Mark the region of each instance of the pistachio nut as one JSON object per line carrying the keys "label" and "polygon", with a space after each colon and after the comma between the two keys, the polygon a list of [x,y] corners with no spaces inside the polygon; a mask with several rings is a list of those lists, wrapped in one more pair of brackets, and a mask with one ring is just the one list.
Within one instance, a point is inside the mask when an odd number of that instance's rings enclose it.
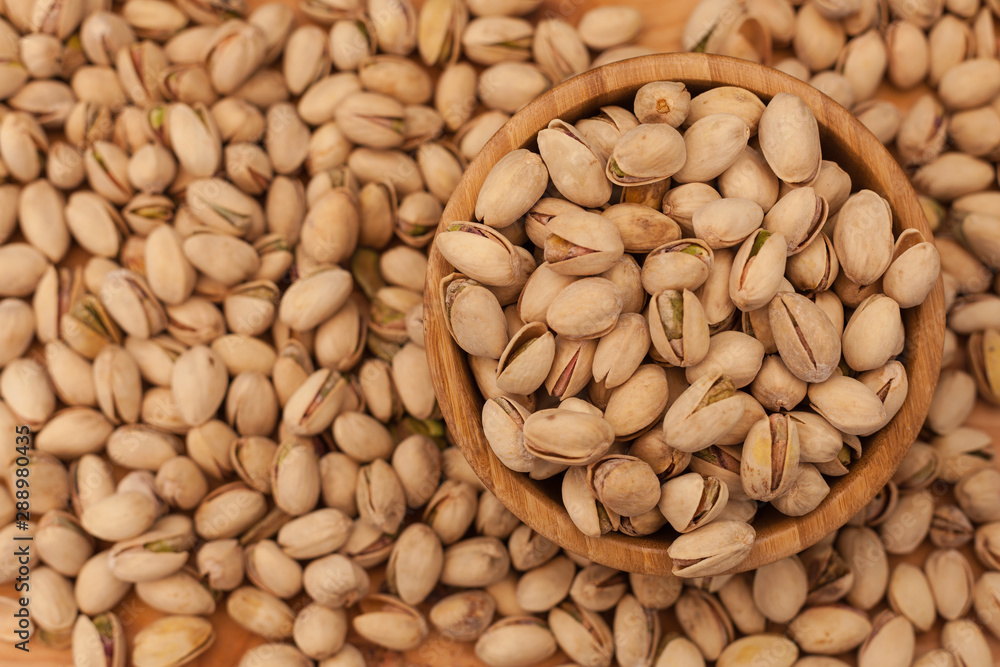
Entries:
{"label": "pistachio nut", "polygon": [[710,576],[724,572],[736,566],[747,556],[755,538],[755,531],[749,524],[730,520],[718,520],[702,526],[677,538],[669,548],[668,553],[672,560],[672,570],[675,575],[685,577]]}

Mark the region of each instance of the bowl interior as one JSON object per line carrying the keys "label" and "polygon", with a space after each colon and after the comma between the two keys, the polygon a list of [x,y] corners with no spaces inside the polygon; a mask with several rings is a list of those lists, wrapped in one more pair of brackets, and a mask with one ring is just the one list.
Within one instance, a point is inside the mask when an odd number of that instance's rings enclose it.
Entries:
{"label": "bowl interior", "polygon": [[[709,88],[728,85],[744,87],[766,102],[778,92],[792,92],[804,100],[818,120],[825,159],[834,160],[851,175],[854,190],[870,188],[890,201],[896,234],[913,227],[930,240],[931,233],[909,181],[884,147],[848,111],[808,85],[772,69],[741,60],[702,54],[683,53],[648,56],[616,63],[584,73],[551,90],[517,113],[489,142],[466,171],[442,215],[439,230],[456,221],[473,221],[476,199],[484,179],[496,162],[514,148],[534,148],[536,134],[556,117],[572,122],[597,112],[602,105],[619,104],[629,109],[635,92],[645,83],[661,80],[684,81],[693,96]],[[426,346],[434,385],[442,412],[456,441],[480,479],[516,516],[547,539],[599,563],[627,571],[661,574],[671,571],[666,550],[674,534],[668,527],[649,537],[631,537],[612,532],[599,538],[586,537],[574,526],[561,502],[560,477],[540,482],[506,468],[492,452],[482,431],[481,412],[483,403],[464,356],[445,329],[438,291],[439,280],[454,270],[434,248],[431,254],[425,291]],[[766,505],[753,522],[758,536],[750,556],[738,569],[751,569],[801,551],[850,519],[887,483],[924,422],[939,372],[944,332],[943,293],[940,280],[923,305],[902,312],[907,335],[904,353],[899,358],[908,372],[909,391],[902,409],[886,427],[863,440],[864,454],[847,475],[830,481],[831,492],[818,508],[804,517],[788,518]]]}

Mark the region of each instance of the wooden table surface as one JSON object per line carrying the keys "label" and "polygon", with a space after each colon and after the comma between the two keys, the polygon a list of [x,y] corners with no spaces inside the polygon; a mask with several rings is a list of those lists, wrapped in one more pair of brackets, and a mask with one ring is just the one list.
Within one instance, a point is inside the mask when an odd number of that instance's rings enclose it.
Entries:
{"label": "wooden table surface", "polygon": [[[547,0],[540,13],[563,18],[574,24],[585,11],[595,6],[621,4],[635,6],[644,13],[644,28],[638,44],[663,52],[680,50],[680,38],[686,18],[699,0]],[[474,656],[471,644],[461,644],[441,638],[434,633],[423,645],[403,655],[364,645],[352,631],[347,639],[363,650],[369,667],[434,667],[442,665],[461,667],[481,664]],[[217,633],[216,641],[209,651],[190,665],[197,667],[226,667],[237,664],[244,651],[265,642],[260,638],[247,632],[230,619],[225,612],[224,601],[211,618]],[[25,654],[8,644],[0,644],[0,667],[27,665],[38,667],[70,667],[74,664],[69,650],[57,651],[44,646],[35,635],[30,642],[30,654]],[[140,629],[163,615],[149,608],[131,593],[115,610],[121,619],[131,648],[131,640]],[[978,406],[969,425],[987,430],[1000,440],[1000,412],[983,404]],[[905,109],[926,89],[922,88],[902,93],[885,84],[878,96],[893,101]],[[918,638],[918,653],[938,646],[939,625]],[[918,552],[903,559],[921,565],[928,550],[925,544]],[[663,615],[664,633],[677,628],[672,611]],[[552,667],[568,662],[560,652],[541,667]],[[380,568],[372,573],[372,591],[381,586],[382,572]],[[995,665],[1000,665],[1000,643],[991,638]],[[15,598],[13,586],[4,586],[0,594]],[[261,0],[248,0],[251,7],[262,4]],[[782,626],[772,626],[767,631],[781,632]],[[281,0],[295,6],[297,0]],[[300,607],[306,604],[297,598]],[[973,562],[971,551],[966,551]]]}

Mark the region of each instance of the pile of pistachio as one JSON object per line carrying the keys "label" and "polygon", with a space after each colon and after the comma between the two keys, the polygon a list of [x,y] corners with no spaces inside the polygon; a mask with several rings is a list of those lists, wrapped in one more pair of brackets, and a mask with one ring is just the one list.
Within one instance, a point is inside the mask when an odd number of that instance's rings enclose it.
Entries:
{"label": "pile of pistachio", "polygon": [[[217,641],[209,616],[222,607],[242,627],[267,641],[242,655],[241,665],[353,667],[379,663],[436,636],[435,647],[410,654],[434,665],[451,660],[447,645],[466,641],[489,667],[523,667],[562,653],[579,665],[701,666],[714,656],[720,665],[791,665],[799,654],[851,650],[854,638],[870,632],[860,613],[838,615],[838,598],[860,607],[883,596],[887,585],[864,577],[868,562],[884,565],[871,525],[884,537],[907,529],[907,512],[871,511],[796,560],[807,567],[808,596],[835,580],[819,607],[804,608],[783,638],[773,576],[787,577],[788,561],[753,575],[690,579],[628,575],[563,552],[517,521],[476,479],[438,419],[422,350],[420,304],[426,250],[443,205],[466,164],[511,113],[548,87],[585,68],[651,51],[632,45],[642,19],[633,9],[600,9],[584,14],[575,28],[559,18],[523,21],[540,0],[426,0],[418,12],[408,0],[312,0],[300,3],[305,25],[278,3],[247,10],[240,1],[3,0],[0,24],[0,466],[0,545],[32,534],[31,596],[34,642],[71,649],[77,666],[175,667],[192,661]],[[981,471],[935,523],[930,538],[971,543],[973,518],[977,559],[998,570],[996,519],[985,519],[992,479]],[[945,619],[944,647],[923,665],[992,665],[979,629],[965,619],[969,598],[936,587],[934,606]],[[31,425],[37,450],[29,458],[32,520],[26,532],[14,524],[14,427]],[[949,444],[932,443],[943,470],[974,470],[990,457],[988,435],[963,428]],[[870,661],[882,661],[897,636],[880,630],[861,649]],[[16,600],[0,596],[1,639],[12,643]],[[975,588],[975,608],[988,611],[997,582],[986,574]],[[10,586],[20,565],[6,545],[0,557],[0,582]],[[927,598],[894,604],[899,614],[928,614]],[[942,429],[956,399],[944,389],[937,400]],[[886,506],[911,508],[903,482]],[[802,657],[801,667],[842,666],[832,659]],[[157,614],[127,644],[124,629]],[[823,642],[830,618],[837,626],[836,644]],[[874,624],[897,633],[902,622]]]}
{"label": "pile of pistachio", "polygon": [[823,159],[817,121],[801,98],[782,92],[765,104],[750,91],[734,87],[713,88],[692,97],[682,82],[654,82],[643,86],[625,106],[610,106],[575,124],[556,119],[537,135],[538,152],[520,149],[503,157],[486,177],[476,204],[476,222],[456,222],[438,236],[437,246],[458,272],[445,278],[440,288],[453,338],[466,353],[484,399],[483,426],[491,448],[506,466],[540,480],[562,473],[562,498],[573,521],[586,536],[615,530],[631,535],[650,535],[668,524],[679,534],[670,548],[674,575],[697,577],[721,574],[746,558],[755,539],[751,520],[760,502],[771,502],[781,513],[799,517],[815,509],[830,490],[823,476],[843,475],[862,452],[861,436],[873,434],[893,418],[907,396],[907,370],[896,360],[907,339],[900,311],[921,304],[939,277],[940,262],[934,245],[912,228],[895,237],[890,206],[877,192],[852,189],[851,177],[835,163]]}

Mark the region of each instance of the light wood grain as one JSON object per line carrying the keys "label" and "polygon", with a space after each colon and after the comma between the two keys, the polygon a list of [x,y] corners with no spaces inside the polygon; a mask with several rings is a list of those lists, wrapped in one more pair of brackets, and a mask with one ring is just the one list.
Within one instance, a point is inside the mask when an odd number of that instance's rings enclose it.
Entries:
{"label": "light wood grain", "polygon": [[[563,18],[575,24],[581,14],[591,7],[601,5],[625,4],[638,7],[644,14],[644,29],[638,43],[660,51],[679,51],[680,36],[684,21],[698,0],[548,0],[542,12]],[[348,639],[365,650],[367,663],[373,667],[435,667],[442,666],[467,667],[482,664],[474,658],[471,644],[455,644],[433,634],[424,645],[403,655],[366,647],[353,636]],[[235,624],[221,608],[211,618],[217,633],[217,639],[211,650],[190,664],[195,667],[227,667],[237,664],[244,651],[263,642],[261,638],[252,635]],[[70,667],[73,661],[69,651],[57,651],[44,647],[35,636],[31,642],[31,653],[26,655],[5,644],[0,644],[0,667],[27,665],[34,667]],[[139,630],[163,615],[148,608],[131,594],[116,610],[125,623],[126,636],[130,642]],[[990,431],[994,438],[1000,438],[1000,420],[995,409],[981,406],[973,416],[973,424]],[[906,108],[924,89],[901,93],[885,84],[879,95]],[[938,646],[938,627],[918,637],[918,652]],[[672,612],[662,614],[664,632],[678,628]],[[558,654],[541,667],[554,667],[568,661],[562,654]],[[1000,665],[1000,643],[992,642],[995,664]],[[923,563],[923,555],[918,553],[904,559],[919,565]],[[378,587],[382,577],[380,568],[373,572],[373,586]],[[14,598],[13,588],[7,585],[0,593]],[[261,0],[250,0],[251,7],[261,4]],[[773,626],[768,631],[780,631],[780,627]],[[282,0],[291,5],[295,5],[295,0]]]}
{"label": "light wood grain", "polygon": [[[683,80],[694,95],[711,86],[739,85],[768,100],[781,91],[796,93],[812,109],[821,129],[825,158],[834,160],[850,173],[855,189],[869,188],[885,196],[891,206],[897,234],[903,229],[916,228],[928,239],[931,233],[908,180],[890,154],[849,112],[808,86],[791,77],[746,61],[701,54],[675,53],[634,59],[582,74],[529,104],[498,132],[466,171],[443,215],[439,230],[456,221],[473,220],[476,197],[487,174],[496,162],[513,149],[530,146],[536,134],[555,117],[573,122],[611,103],[630,107],[636,89],[653,80]],[[492,452],[481,430],[482,401],[462,353],[445,328],[443,306],[435,286],[453,270],[436,249],[431,252],[424,302],[428,359],[443,413],[458,444],[483,482],[515,515],[545,537],[592,560],[622,570],[655,574],[669,573],[671,565],[666,552],[672,533],[666,529],[646,539],[611,533],[595,539],[578,531],[562,504],[558,478],[539,482],[509,469]],[[738,570],[752,569],[803,550],[850,519],[885,485],[921,428],[939,371],[944,327],[943,297],[940,283],[920,307],[903,311],[908,340],[903,360],[909,377],[909,392],[901,410],[888,426],[866,440],[864,455],[849,474],[832,482],[830,494],[816,510],[801,518],[786,517],[770,509],[755,519],[757,537],[750,555]]]}

